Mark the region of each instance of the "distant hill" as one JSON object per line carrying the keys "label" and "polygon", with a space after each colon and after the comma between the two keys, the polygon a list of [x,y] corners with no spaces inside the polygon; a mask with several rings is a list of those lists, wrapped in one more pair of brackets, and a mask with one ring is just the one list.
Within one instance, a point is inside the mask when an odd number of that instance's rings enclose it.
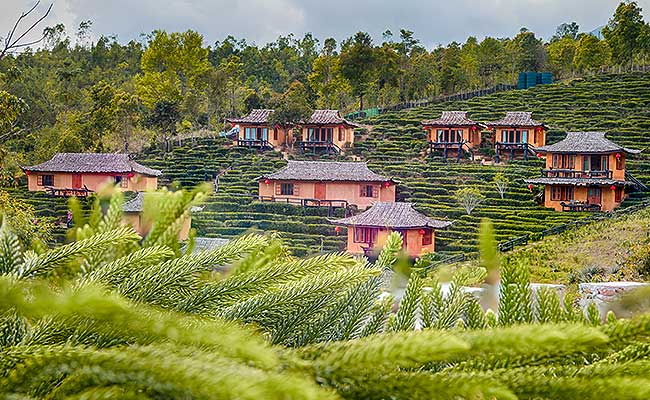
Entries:
{"label": "distant hill", "polygon": [[[444,103],[416,109],[389,113],[366,119],[362,123],[372,125],[373,129],[355,145],[351,154],[368,161],[371,169],[399,180],[398,200],[415,202],[418,209],[433,217],[454,220],[454,225],[436,235],[436,249],[444,253],[475,252],[478,223],[483,218],[493,219],[498,241],[504,241],[515,236],[538,233],[547,228],[586,216],[579,213],[559,213],[538,206],[523,179],[538,175],[543,164],[541,160],[509,163],[506,167],[492,166],[468,162],[445,161],[424,156],[428,144],[419,121],[439,116],[442,110],[466,110],[473,119],[481,121],[497,120],[507,111],[532,111],[534,118],[550,125],[549,142],[559,141],[569,130],[601,130],[610,132],[611,139],[625,146],[645,150],[640,157],[628,161],[629,172],[645,183],[650,183],[650,136],[646,134],[650,128],[650,74],[627,74],[623,75],[603,75],[524,90],[510,91],[464,101]],[[185,187],[214,179],[216,172],[231,168],[220,180],[220,192],[209,199],[203,210],[195,215],[192,223],[201,236],[232,237],[251,230],[275,231],[280,233],[298,254],[343,250],[345,245],[345,228],[338,236],[328,220],[327,209],[305,209],[285,204],[259,203],[246,196],[257,191],[256,177],[281,168],[286,162],[278,152],[257,153],[246,149],[228,148],[226,139],[201,138],[194,140],[188,139],[166,154],[158,148],[149,149],[138,156],[138,160],[148,166],[163,170],[162,183],[178,182]],[[469,217],[454,200],[454,192],[462,186],[477,186],[486,196],[485,202]],[[64,212],[59,213],[66,201],[47,201],[43,195],[34,195],[21,191],[20,197],[33,200],[43,215],[54,216],[55,205],[59,219],[65,219]],[[491,183],[494,173],[502,171],[510,178],[511,183],[505,198],[501,199]],[[622,205],[635,204],[648,195],[644,193],[636,193]]]}

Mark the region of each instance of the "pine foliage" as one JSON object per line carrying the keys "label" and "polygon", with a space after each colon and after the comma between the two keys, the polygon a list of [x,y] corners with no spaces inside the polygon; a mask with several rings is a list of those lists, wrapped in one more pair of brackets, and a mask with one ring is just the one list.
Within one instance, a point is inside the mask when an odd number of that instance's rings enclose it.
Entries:
{"label": "pine foliage", "polygon": [[[592,306],[584,314],[567,295],[563,302],[554,290],[531,291],[525,264],[500,265],[497,256],[484,249],[483,268],[455,270],[449,283],[441,283],[441,275],[425,278],[413,271],[398,306],[384,289],[386,272],[395,269],[403,241],[398,234],[390,235],[376,263],[342,254],[327,254],[304,259],[294,257],[278,238],[248,234],[215,250],[193,253],[183,249],[174,235],[178,222],[201,196],[198,192],[160,193],[154,204],[162,210],[152,237],[140,238],[130,227],[121,227],[121,196],[97,199],[87,216],[75,215],[71,243],[48,250],[26,248],[4,223],[0,230],[0,398],[253,399],[479,399],[591,399],[612,397],[631,399],[648,399],[650,316],[640,315],[625,321],[608,314],[605,324]],[[499,293],[499,307],[484,313],[482,304],[465,286],[479,282]]]}

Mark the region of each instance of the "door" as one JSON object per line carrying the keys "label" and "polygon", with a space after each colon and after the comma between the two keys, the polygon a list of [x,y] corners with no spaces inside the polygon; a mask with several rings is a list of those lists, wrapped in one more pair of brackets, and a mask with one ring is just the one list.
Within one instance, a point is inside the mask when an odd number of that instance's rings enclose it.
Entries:
{"label": "door", "polygon": [[73,174],[72,177],[72,188],[77,189],[83,188],[82,187],[82,175],[80,174]]}
{"label": "door", "polygon": [[324,183],[315,183],[314,194],[315,199],[322,200],[326,199],[326,184]]}
{"label": "door", "polygon": [[590,187],[588,190],[588,195],[587,200],[589,204],[601,204],[602,191],[600,187]]}

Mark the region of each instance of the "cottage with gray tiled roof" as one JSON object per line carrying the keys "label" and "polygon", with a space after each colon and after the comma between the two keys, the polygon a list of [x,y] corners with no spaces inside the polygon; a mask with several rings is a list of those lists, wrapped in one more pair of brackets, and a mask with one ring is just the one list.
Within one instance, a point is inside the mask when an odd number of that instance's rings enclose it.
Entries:
{"label": "cottage with gray tiled roof", "polygon": [[238,134],[234,141],[235,145],[243,147],[262,149],[274,149],[278,150],[291,145],[293,140],[291,128],[277,125],[271,126],[270,118],[274,111],[273,109],[253,109],[248,115],[238,118],[229,118],[225,120],[238,129]]}
{"label": "cottage with gray tiled roof", "polygon": [[626,159],[628,155],[637,154],[641,151],[623,147],[607,139],[605,132],[569,132],[565,139],[557,143],[538,148],[537,152],[546,157],[546,165],[541,177],[527,180],[528,185],[544,185],[544,206],[560,211],[606,210],[610,211],[619,206],[627,195],[626,191],[631,189],[637,185],[626,172]]}
{"label": "cottage with gray tiled roof", "polygon": [[445,228],[451,225],[452,221],[439,220],[428,217],[414,209],[412,203],[396,202],[377,202],[370,208],[362,213],[346,218],[331,220],[333,224],[348,227],[347,232],[348,237],[347,246],[347,252],[354,254],[369,254],[383,247],[389,234],[394,231],[400,232],[403,239],[403,247],[408,255],[415,258],[425,253],[433,253],[435,249],[435,230]]}
{"label": "cottage with gray tiled roof", "polygon": [[354,142],[354,129],[359,126],[344,119],[340,114],[338,110],[331,110],[315,110],[309,118],[301,124],[301,139],[300,146],[304,152],[317,152],[321,151],[329,153],[339,153],[345,151],[346,148],[352,146]]}
{"label": "cottage with gray tiled roof", "polygon": [[471,155],[474,148],[480,147],[481,141],[481,131],[486,127],[482,124],[470,119],[465,111],[443,111],[441,116],[437,119],[427,120],[421,122],[427,135],[431,156],[439,152],[443,158],[452,157],[463,158],[464,153],[467,152]]}
{"label": "cottage with gray tiled roof", "polygon": [[[136,192],[132,197],[127,197],[122,209],[123,211],[122,223],[133,227],[137,233],[144,237],[149,233],[153,225],[153,215],[148,215],[144,212],[146,202],[153,200],[153,204],[146,207],[155,207],[155,198],[148,197],[146,201],[144,196],[153,196],[160,195],[160,192]],[[191,230],[192,216],[188,215],[184,219],[178,235],[179,241],[184,241],[188,239]],[[130,196],[131,194],[126,195]]]}
{"label": "cottage with gray tiled roof", "polygon": [[525,159],[536,154],[536,149],[546,144],[546,134],[548,127],[544,123],[534,120],[531,112],[507,112],[504,118],[496,121],[486,123],[487,128],[492,131],[492,137],[495,144],[495,161],[499,162],[504,154],[511,160],[517,157],[521,157]]}
{"label": "cottage with gray tiled roof", "polygon": [[288,161],[287,166],[277,172],[263,175],[258,178],[259,186],[259,195],[262,200],[278,201],[307,206],[316,205],[343,207],[354,205],[360,208],[365,208],[378,201],[394,201],[396,182],[369,169],[365,162],[295,161]]}
{"label": "cottage with gray tiled roof", "polygon": [[99,187],[108,182],[117,183],[119,187],[126,191],[140,191],[157,189],[157,178],[161,175],[161,171],[144,166],[132,160],[128,154],[114,153],[57,153],[49,160],[38,165],[22,167],[28,178],[28,191],[46,191],[56,195],[73,195],[82,196],[97,191]]}

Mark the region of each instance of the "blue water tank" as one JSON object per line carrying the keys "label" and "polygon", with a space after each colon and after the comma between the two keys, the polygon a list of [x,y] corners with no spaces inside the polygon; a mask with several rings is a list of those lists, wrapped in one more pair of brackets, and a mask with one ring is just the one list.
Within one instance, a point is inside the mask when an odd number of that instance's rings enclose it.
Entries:
{"label": "blue water tank", "polygon": [[517,88],[520,89],[526,89],[527,87],[527,83],[526,85],[527,80],[527,76],[525,72],[520,72],[519,74]]}
{"label": "blue water tank", "polygon": [[536,86],[537,82],[537,73],[535,72],[527,72],[526,75],[527,76],[526,83],[527,88],[533,87]]}
{"label": "blue water tank", "polygon": [[541,74],[541,83],[544,84],[552,84],[553,82],[552,72],[544,72],[542,73]]}

